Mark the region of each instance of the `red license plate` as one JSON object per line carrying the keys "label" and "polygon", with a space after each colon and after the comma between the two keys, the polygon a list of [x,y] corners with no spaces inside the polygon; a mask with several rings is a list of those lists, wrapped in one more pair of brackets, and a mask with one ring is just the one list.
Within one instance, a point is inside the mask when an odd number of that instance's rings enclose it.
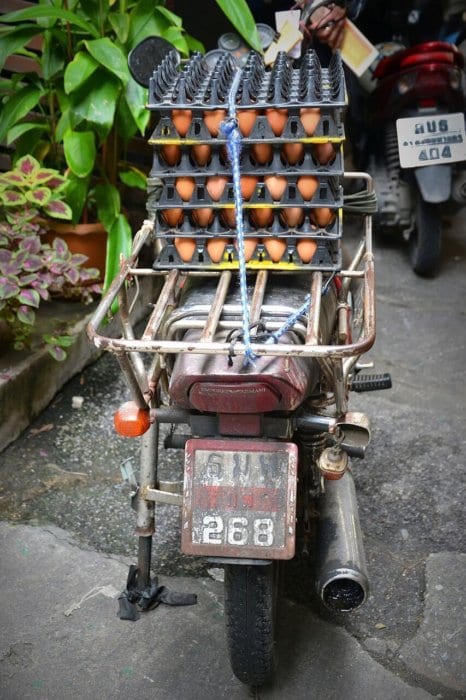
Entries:
{"label": "red license plate", "polygon": [[291,443],[238,440],[193,439],[186,442],[185,459],[185,471],[181,550],[186,554],[226,557],[272,559],[289,559],[293,557],[295,548],[296,495],[297,475],[297,446]]}

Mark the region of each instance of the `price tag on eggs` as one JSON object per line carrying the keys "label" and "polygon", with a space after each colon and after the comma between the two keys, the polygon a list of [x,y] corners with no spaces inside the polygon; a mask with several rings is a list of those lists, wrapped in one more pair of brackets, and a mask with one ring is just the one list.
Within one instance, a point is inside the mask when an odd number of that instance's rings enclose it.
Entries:
{"label": "price tag on eggs", "polygon": [[265,559],[289,559],[294,555],[295,538],[297,466],[297,449],[294,444],[277,442],[257,442],[246,440],[193,439],[187,442],[185,453],[185,474],[181,548],[183,553],[208,556]]}

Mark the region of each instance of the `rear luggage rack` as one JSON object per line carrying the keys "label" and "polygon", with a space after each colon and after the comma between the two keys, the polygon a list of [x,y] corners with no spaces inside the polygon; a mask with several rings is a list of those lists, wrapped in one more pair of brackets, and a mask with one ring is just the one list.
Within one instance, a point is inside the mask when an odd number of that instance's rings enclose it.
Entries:
{"label": "rear luggage rack", "polygon": [[[87,330],[90,339],[99,348],[116,354],[136,402],[142,407],[147,407],[149,387],[154,386],[167,362],[167,358],[182,353],[231,355],[231,343],[214,340],[219,330],[241,329],[238,307],[225,304],[234,270],[190,270],[183,267],[164,270],[138,267],[138,258],[143,246],[152,240],[154,229],[154,222],[146,221],[135,237],[131,256],[122,263],[121,271],[115,279],[90,320]],[[365,215],[362,239],[349,265],[336,274],[318,270],[294,269],[290,280],[297,274],[303,275],[311,298],[308,313],[299,319],[293,329],[299,342],[256,342],[252,336],[252,349],[256,356],[294,356],[317,359],[334,385],[341,388],[339,402],[343,407],[346,382],[350,372],[360,356],[371,348],[375,339],[375,298],[371,216]],[[249,299],[250,321],[252,327],[267,316],[267,328],[271,331],[278,329],[290,314],[299,308],[299,304],[292,305],[292,296],[272,308],[262,305],[267,287],[273,285],[275,274],[284,275],[283,270],[253,269],[247,272],[254,279],[253,292]],[[336,344],[326,345],[320,344],[319,333],[322,291],[332,278],[336,280],[339,302],[337,338]],[[139,280],[144,277],[163,278],[162,286],[146,324],[140,335],[136,337],[131,311],[139,290]],[[178,308],[180,291],[189,281],[200,279],[217,281],[212,303],[184,309]],[[347,320],[348,316],[350,286],[354,280],[361,280],[361,304],[355,310],[360,328],[358,339],[352,339]],[[104,325],[117,298],[123,336],[116,338],[105,335]],[[178,337],[180,330],[200,330],[199,340],[187,342]],[[370,176],[364,173],[347,173],[345,177],[365,180],[369,191],[373,189]],[[245,355],[245,346],[240,338],[234,345],[234,355]],[[142,357],[146,352],[154,356],[149,368],[145,369]]]}

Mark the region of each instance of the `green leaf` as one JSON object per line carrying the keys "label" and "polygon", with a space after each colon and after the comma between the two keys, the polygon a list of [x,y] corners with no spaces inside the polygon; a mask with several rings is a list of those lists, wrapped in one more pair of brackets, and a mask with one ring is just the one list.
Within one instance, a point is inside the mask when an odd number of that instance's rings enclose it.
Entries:
{"label": "green leaf", "polygon": [[8,132],[6,140],[7,145],[10,145],[24,134],[31,132],[35,132],[37,136],[38,134],[50,131],[50,126],[44,123],[44,124],[29,122],[18,124],[11,128]]}
{"label": "green leaf", "polygon": [[91,131],[76,132],[69,130],[64,135],[63,143],[66,160],[68,165],[76,176],[83,178],[89,176],[94,167],[96,156],[95,134]]}
{"label": "green leaf", "polygon": [[247,3],[246,0],[219,0],[215,0],[218,6],[238,32],[249,45],[258,52],[263,53],[260,40],[258,33],[255,20]]}
{"label": "green leaf", "polygon": [[72,211],[70,206],[66,203],[57,199],[53,199],[45,205],[43,207],[44,212],[50,217],[59,219],[68,220],[72,220]]}
{"label": "green leaf", "polygon": [[169,25],[168,19],[159,13],[157,15],[154,11],[154,4],[153,0],[140,0],[131,12],[130,17],[131,20],[128,41],[129,48],[133,48],[138,43],[148,36],[162,36],[163,31],[167,29]]}
{"label": "green leaf", "polygon": [[71,108],[73,113],[72,118],[79,121],[84,121],[98,129],[101,137],[105,137],[110,130],[113,124],[114,116],[120,90],[120,84],[108,74],[104,74],[100,69],[94,73],[91,81],[82,86],[79,91],[73,93],[72,105]]}
{"label": "green leaf", "polygon": [[47,343],[55,345],[59,347],[66,348],[71,346],[75,341],[75,337],[67,335],[61,335],[43,334],[42,339]]}
{"label": "green leaf", "polygon": [[30,86],[27,86],[21,89],[2,106],[0,124],[0,142],[4,140],[10,129],[30,112],[39,102],[41,95],[41,90]]}
{"label": "green leaf", "polygon": [[108,20],[121,44],[126,44],[128,37],[130,26],[130,19],[128,13],[113,12],[108,14]]}
{"label": "green leaf", "polygon": [[121,180],[126,186],[131,187],[135,187],[146,191],[147,183],[147,179],[146,175],[135,167],[132,167],[127,170],[119,172],[119,176]]}
{"label": "green leaf", "polygon": [[150,120],[150,113],[145,107],[147,100],[147,89],[137,84],[134,80],[130,80],[126,86],[124,98],[131,114],[141,135],[144,136],[147,127]]}
{"label": "green leaf", "polygon": [[25,196],[19,192],[6,190],[7,191],[0,192],[0,202],[5,206],[16,207],[20,205],[26,204],[27,201]]}
{"label": "green leaf", "polygon": [[97,38],[99,35],[98,29],[86,21],[80,16],[70,11],[54,7],[50,5],[41,5],[5,14],[2,17],[2,23],[8,23],[21,22],[26,20],[45,19],[57,19],[83,29],[88,34]]}
{"label": "green leaf", "polygon": [[55,360],[60,362],[65,360],[67,356],[67,354],[64,349],[56,345],[49,345],[47,342],[47,350],[48,352]]}
{"label": "green leaf", "polygon": [[72,171],[68,176],[68,183],[66,193],[66,199],[72,210],[72,223],[75,224],[79,222],[81,218],[83,210],[87,200],[89,190],[91,175],[89,175],[85,178],[78,178]]}
{"label": "green leaf", "polygon": [[33,307],[38,308],[40,303],[40,295],[36,290],[32,289],[28,289],[26,290],[22,290],[18,296],[18,301],[22,304]]}
{"label": "green leaf", "polygon": [[10,27],[10,33],[7,34],[3,32],[0,36],[0,69],[3,68],[5,62],[8,57],[16,53],[27,45],[31,39],[39,33],[40,33],[40,29],[37,27],[19,26],[21,27]]}
{"label": "green leaf", "polygon": [[132,238],[131,229],[127,220],[122,213],[108,230],[108,237],[106,259],[106,266],[104,283],[103,287],[104,291],[108,288],[120,269],[120,255],[126,258],[131,254]]}
{"label": "green leaf", "polygon": [[182,18],[172,12],[162,5],[159,5],[154,8],[155,12],[157,12],[161,14],[167,19],[170,24],[180,28],[182,27]]}
{"label": "green leaf", "polygon": [[107,70],[111,72],[121,80],[125,84],[129,81],[130,75],[127,63],[127,59],[119,47],[114,44],[109,38],[105,37],[96,40],[86,41],[84,43],[91,56]]}
{"label": "green leaf", "polygon": [[82,85],[94,72],[98,66],[98,62],[90,55],[84,52],[78,52],[66,68],[64,75],[64,88],[66,93],[68,94],[72,92]]}
{"label": "green leaf", "polygon": [[27,200],[40,207],[45,206],[49,201],[51,197],[51,190],[47,187],[37,187],[32,191],[27,192],[26,195]]}
{"label": "green leaf", "polygon": [[205,53],[205,48],[203,44],[199,41],[190,35],[189,34],[185,34],[186,41],[188,45],[190,53],[196,52]]}
{"label": "green leaf", "polygon": [[17,309],[17,315],[18,319],[21,323],[32,326],[35,321],[35,312],[28,306],[23,305]]}
{"label": "green leaf", "polygon": [[121,202],[119,193],[115,186],[108,184],[98,185],[95,189],[95,197],[97,205],[98,217],[108,232],[119,216],[121,211]]}
{"label": "green leaf", "polygon": [[52,29],[44,31],[41,59],[40,64],[42,69],[42,73],[45,80],[49,81],[56,77],[61,78],[58,74],[61,74],[65,66],[67,60],[66,49],[62,44],[63,36],[61,32]]}
{"label": "green leaf", "polygon": [[186,39],[184,34],[176,27],[170,27],[162,33],[162,37],[172,44],[182,55],[187,56],[189,55],[189,47]]}

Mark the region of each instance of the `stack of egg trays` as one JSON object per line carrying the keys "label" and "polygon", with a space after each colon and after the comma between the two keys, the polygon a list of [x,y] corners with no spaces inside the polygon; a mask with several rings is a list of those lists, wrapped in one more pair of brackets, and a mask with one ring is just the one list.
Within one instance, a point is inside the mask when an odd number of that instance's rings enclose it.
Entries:
{"label": "stack of egg trays", "polygon": [[[314,50],[309,50],[299,68],[292,68],[285,54],[279,54],[272,71],[267,71],[259,54],[250,52],[236,93],[235,106],[237,113],[252,108],[256,115],[250,134],[242,136],[240,163],[241,175],[255,175],[259,180],[252,196],[243,202],[244,237],[260,240],[247,267],[272,267],[276,269],[304,268],[337,271],[341,269],[342,194],[341,179],[343,172],[342,143],[344,139],[343,110],[347,102],[342,65],[337,53],[327,68],[322,68]],[[154,267],[224,268],[238,266],[237,248],[234,244],[236,233],[225,224],[221,211],[235,207],[230,165],[226,153],[227,139],[221,131],[212,135],[203,119],[208,111],[222,110],[227,117],[229,92],[237,68],[228,52],[221,56],[214,67],[209,67],[200,54],[196,54],[181,67],[176,52],[171,52],[156,70],[150,82],[148,108],[158,113],[158,123],[149,141],[155,148],[149,181],[162,182],[162,194],[155,210],[156,232],[163,245]],[[278,236],[286,240],[286,249],[280,261],[271,263],[263,244],[264,238]],[[287,188],[279,200],[273,201],[262,178],[274,174],[287,177]],[[331,224],[316,231],[311,225],[311,209],[326,206],[337,214]],[[205,188],[207,177],[223,174],[230,178],[220,199],[213,202]],[[296,241],[303,237],[313,238],[319,245],[310,263],[303,264],[296,250]],[[320,119],[312,135],[305,134],[299,111],[306,107],[320,108]],[[296,185],[297,177],[309,175],[318,178],[318,188],[311,200],[303,200]],[[330,164],[321,165],[314,159],[312,145],[328,142],[334,145],[335,157]],[[220,263],[213,263],[206,249],[207,239],[221,237],[229,240]],[[266,207],[273,209],[273,220],[265,229],[251,226],[250,210]],[[173,241],[184,237],[196,240],[196,249],[189,263],[181,261]],[[284,226],[281,214],[285,208],[302,206],[305,220],[296,228]],[[286,109],[288,117],[281,133],[275,134],[264,111],[271,109]],[[194,194],[188,202],[181,200],[175,187],[176,177],[192,177],[195,181]],[[303,143],[303,157],[295,165],[283,161],[283,146],[290,143]],[[173,122],[173,110],[190,110],[192,123],[181,137]],[[196,208],[213,208],[213,221],[205,228],[200,228],[191,215]],[[174,227],[168,226],[161,211],[181,207],[184,212],[182,223]],[[271,144],[272,154],[267,163],[258,163],[253,156],[254,145]],[[193,154],[193,145],[209,145],[211,156],[200,166]],[[164,157],[164,146],[178,146],[177,162],[169,164]]]}

